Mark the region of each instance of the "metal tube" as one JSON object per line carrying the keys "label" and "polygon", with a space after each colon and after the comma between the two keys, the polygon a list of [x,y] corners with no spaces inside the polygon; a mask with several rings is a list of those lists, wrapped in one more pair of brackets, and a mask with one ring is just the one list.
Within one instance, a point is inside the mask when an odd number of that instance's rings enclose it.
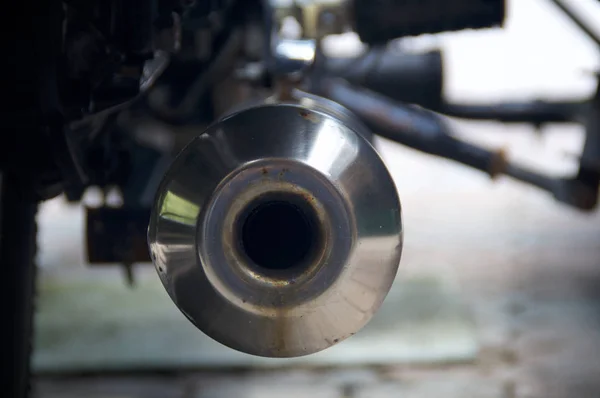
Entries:
{"label": "metal tube", "polygon": [[477,120],[493,120],[506,123],[531,123],[536,124],[573,122],[577,120],[582,112],[588,101],[582,100],[580,101],[550,102],[542,101],[501,103],[491,104],[464,104],[446,103],[436,110],[448,116],[466,119]]}
{"label": "metal tube", "polygon": [[519,166],[507,162],[502,173],[506,175],[518,180],[548,191],[555,194],[558,188],[559,190],[560,180],[527,170]]}
{"label": "metal tube", "polygon": [[[392,284],[399,264],[402,246],[401,208],[395,184],[384,164],[367,141],[357,137],[367,130],[355,117],[342,113],[337,105],[316,97],[291,96],[280,104],[274,100],[238,111],[214,124],[189,144],[174,161],[158,189],[148,228],[150,252],[160,278],[172,299],[194,324],[212,338],[230,347],[250,354],[271,357],[289,357],[305,355],[322,350],[351,336],[365,324],[380,305]],[[328,323],[334,310],[336,319]]]}
{"label": "metal tube", "polygon": [[374,130],[377,134],[421,151],[460,162],[487,173],[492,176],[497,173],[498,167],[499,154],[459,140],[449,134],[449,128],[437,114],[418,107],[407,105],[392,101],[383,96],[368,90],[354,86],[340,79],[327,79],[320,85],[322,94],[348,108],[360,117],[364,123]]}
{"label": "metal tube", "polygon": [[578,16],[570,9],[560,0],[551,0],[558,8],[562,10],[565,15],[574,23],[576,24],[578,28],[590,38],[596,45],[600,47],[600,39],[593,30],[584,23],[582,19]]}
{"label": "metal tube", "polygon": [[506,159],[502,151],[493,151],[462,141],[455,137],[451,136],[448,128],[441,118],[433,112],[395,102],[363,88],[355,87],[340,79],[326,79],[319,85],[322,94],[348,108],[360,117],[364,123],[373,129],[375,133],[418,150],[462,163],[487,173],[492,177],[502,174],[535,186],[557,195],[563,188],[562,180],[549,177],[510,163]]}

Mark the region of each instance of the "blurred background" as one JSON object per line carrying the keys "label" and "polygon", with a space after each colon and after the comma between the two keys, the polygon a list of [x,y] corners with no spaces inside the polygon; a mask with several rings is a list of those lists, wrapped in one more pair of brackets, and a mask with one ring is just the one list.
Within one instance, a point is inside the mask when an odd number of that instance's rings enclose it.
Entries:
{"label": "blurred background", "polygon": [[[60,198],[46,202],[39,215],[39,277],[34,363],[36,395],[43,398],[66,397],[118,398],[151,397],[448,397],[600,397],[600,214],[583,213],[559,204],[543,191],[501,177],[493,181],[477,171],[409,149],[379,138],[375,143],[395,179],[402,201],[406,243],[397,280],[381,310],[363,331],[330,349],[311,356],[287,360],[264,359],[241,354],[212,341],[192,326],[172,303],[149,263],[134,266],[134,286],[128,286],[123,271],[117,267],[85,266],[84,209],[68,205]],[[436,35],[403,40],[393,45],[416,52],[442,47],[445,67],[444,94],[448,99],[463,102],[577,98],[591,95],[595,89],[600,50],[547,0],[511,0],[504,29]],[[549,125],[539,129],[527,125],[452,121],[462,138],[494,148],[503,148],[510,157],[532,167],[549,170],[557,175],[575,172],[584,134],[580,125]],[[328,39],[327,50],[335,54],[356,54],[361,48],[356,36],[349,34]],[[596,26],[600,25],[600,8],[595,0],[573,0],[569,2]]]}

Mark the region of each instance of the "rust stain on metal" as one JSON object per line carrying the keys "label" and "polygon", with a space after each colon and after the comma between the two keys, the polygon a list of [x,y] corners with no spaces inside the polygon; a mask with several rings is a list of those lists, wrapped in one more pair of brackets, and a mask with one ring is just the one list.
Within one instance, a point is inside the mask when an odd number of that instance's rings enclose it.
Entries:
{"label": "rust stain on metal", "polygon": [[287,343],[287,330],[288,328],[286,316],[287,316],[287,311],[283,307],[280,301],[279,306],[276,310],[274,330],[275,338],[275,347],[277,351],[281,353],[286,351]]}
{"label": "rust stain on metal", "polygon": [[305,200],[308,202],[315,202],[316,200],[314,196],[308,193],[304,192],[300,192],[300,196]]}
{"label": "rust stain on metal", "polygon": [[507,159],[505,149],[501,149],[496,152],[492,158],[488,172],[491,178],[493,179],[504,172],[507,164]]}
{"label": "rust stain on metal", "polygon": [[278,176],[280,179],[284,177],[287,172],[289,172],[289,169],[288,168],[284,168],[279,172]]}
{"label": "rust stain on metal", "polygon": [[309,112],[305,111],[300,111],[299,113],[301,117],[313,123],[317,123],[319,122],[319,118],[315,115]]}

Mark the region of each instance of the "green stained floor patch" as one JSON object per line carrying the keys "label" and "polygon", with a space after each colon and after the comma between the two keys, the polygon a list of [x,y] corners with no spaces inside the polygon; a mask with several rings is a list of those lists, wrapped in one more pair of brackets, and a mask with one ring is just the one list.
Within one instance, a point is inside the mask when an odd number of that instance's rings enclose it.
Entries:
{"label": "green stained floor patch", "polygon": [[177,309],[168,297],[152,268],[137,271],[137,284],[133,289],[126,286],[120,273],[113,269],[89,270],[78,271],[68,276],[45,276],[40,277],[36,329],[34,367],[39,372],[164,369],[231,367],[277,367],[283,365],[369,365],[407,363],[436,363],[474,360],[478,348],[474,328],[457,288],[450,283],[448,278],[437,275],[398,279],[381,309],[369,325],[353,337],[323,352],[305,357],[287,360],[276,360],[256,357],[240,353],[220,345],[198,331]]}

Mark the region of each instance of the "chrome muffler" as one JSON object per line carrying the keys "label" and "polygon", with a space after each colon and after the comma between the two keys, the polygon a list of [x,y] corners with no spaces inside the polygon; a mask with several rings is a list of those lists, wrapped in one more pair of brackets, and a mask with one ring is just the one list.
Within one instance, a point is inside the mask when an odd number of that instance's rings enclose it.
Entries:
{"label": "chrome muffler", "polygon": [[246,353],[269,357],[290,357],[306,355],[322,350],[349,337],[365,325],[380,305],[391,287],[399,264],[402,246],[401,208],[395,185],[383,162],[363,135],[371,135],[369,131],[345,109],[334,103],[306,94],[288,102],[272,101],[236,112],[218,121],[189,144],[176,159],[162,181],[154,205],[148,232],[151,255],[161,280],[175,304],[204,333],[225,345]]}

